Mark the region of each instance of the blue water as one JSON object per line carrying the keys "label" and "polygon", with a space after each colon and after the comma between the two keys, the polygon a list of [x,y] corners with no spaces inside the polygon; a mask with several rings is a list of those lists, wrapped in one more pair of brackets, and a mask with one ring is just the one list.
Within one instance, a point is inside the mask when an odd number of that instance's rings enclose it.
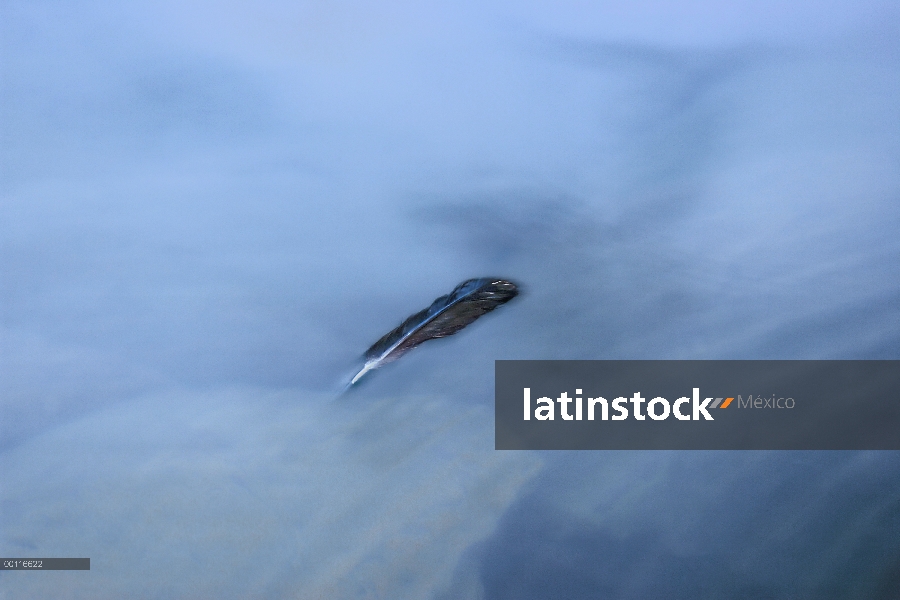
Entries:
{"label": "blue water", "polygon": [[[0,597],[521,598],[900,598],[900,457],[897,453],[501,452],[493,451],[493,363],[494,359],[629,358],[900,358],[900,53],[897,9],[888,2],[712,5],[697,3],[425,5],[342,3],[224,5],[197,1],[140,8],[109,3],[7,2],[2,7],[0,266],[0,556],[88,556],[91,572],[0,573]],[[452,338],[423,345],[339,401],[334,397],[369,344],[466,278],[499,275],[522,284],[522,296]]]}

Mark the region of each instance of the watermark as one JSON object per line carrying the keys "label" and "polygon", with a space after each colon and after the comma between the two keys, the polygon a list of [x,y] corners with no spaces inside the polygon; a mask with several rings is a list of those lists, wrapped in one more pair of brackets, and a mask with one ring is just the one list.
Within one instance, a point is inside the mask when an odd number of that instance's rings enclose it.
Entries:
{"label": "watermark", "polygon": [[90,570],[90,558],[2,558],[0,561],[3,570],[29,570],[33,571],[44,570]]}
{"label": "watermark", "polygon": [[[582,399],[582,389],[575,389],[576,397],[570,398],[565,391],[555,400],[559,405],[559,414],[561,419],[582,421],[584,412],[583,405],[587,405],[587,420],[595,421],[595,414],[599,414],[601,420],[624,420],[629,418],[628,402],[633,404],[632,418],[639,420],[649,418],[655,420],[665,420],[671,416],[679,420],[715,420],[708,409],[727,409],[736,398],[732,397],[705,398],[701,403],[699,388],[694,388],[692,397],[681,397],[671,403],[665,398],[657,396],[648,401],[637,391],[632,398],[618,397],[611,401],[601,397]],[[541,397],[533,404],[531,398],[531,388],[523,388],[524,421],[531,420],[533,406],[535,420],[555,420],[554,400],[548,397]],[[774,397],[766,398],[749,394],[745,400],[738,394],[736,406],[744,408],[780,408],[793,409],[796,405],[794,398]],[[691,413],[682,413],[682,405],[691,406]],[[575,402],[574,415],[569,413],[569,404]],[[647,402],[646,412],[642,412],[642,405]],[[613,417],[609,416],[610,405],[614,412]]]}
{"label": "watermark", "polygon": [[496,361],[496,449],[900,449],[900,361]]}

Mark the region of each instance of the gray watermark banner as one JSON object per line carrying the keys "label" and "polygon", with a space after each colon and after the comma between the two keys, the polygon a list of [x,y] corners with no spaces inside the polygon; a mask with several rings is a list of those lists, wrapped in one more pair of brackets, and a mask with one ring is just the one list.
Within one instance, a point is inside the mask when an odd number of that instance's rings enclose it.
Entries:
{"label": "gray watermark banner", "polygon": [[900,450],[900,361],[809,361],[791,360],[731,361],[628,361],[497,361],[495,365],[495,446],[497,450],[578,449],[840,450]]}
{"label": "gray watermark banner", "polygon": [[2,569],[10,570],[90,570],[90,558],[1,558]]}

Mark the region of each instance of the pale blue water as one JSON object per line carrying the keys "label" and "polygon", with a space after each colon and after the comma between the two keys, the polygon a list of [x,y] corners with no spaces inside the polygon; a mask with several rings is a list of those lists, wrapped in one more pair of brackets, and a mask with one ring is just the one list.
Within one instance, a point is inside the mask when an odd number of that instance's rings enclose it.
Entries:
{"label": "pale blue water", "polygon": [[[493,449],[493,359],[509,358],[900,358],[900,60],[897,10],[889,3],[707,5],[678,3],[431,6],[426,5],[161,3],[147,9],[81,2],[7,2],[2,5],[2,127],[0,437],[0,556],[91,556],[90,573],[2,573],[0,597],[671,598],[896,598],[900,582],[900,458],[897,453],[497,453]],[[522,283],[522,296],[455,337],[422,346],[341,401],[332,400],[361,353],[382,334],[466,278],[498,275]]]}

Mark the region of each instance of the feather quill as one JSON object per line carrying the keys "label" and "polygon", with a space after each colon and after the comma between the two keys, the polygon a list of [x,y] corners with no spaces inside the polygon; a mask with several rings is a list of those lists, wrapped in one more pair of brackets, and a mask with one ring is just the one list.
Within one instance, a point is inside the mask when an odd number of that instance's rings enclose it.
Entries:
{"label": "feather quill", "polygon": [[399,326],[374,343],[365,353],[365,364],[349,383],[348,387],[353,385],[368,372],[397,359],[413,348],[428,340],[453,335],[476,320],[484,314],[509,301],[518,294],[517,285],[509,281],[493,278],[478,278],[468,280],[460,284],[449,294],[439,297],[428,308],[409,317]]}

